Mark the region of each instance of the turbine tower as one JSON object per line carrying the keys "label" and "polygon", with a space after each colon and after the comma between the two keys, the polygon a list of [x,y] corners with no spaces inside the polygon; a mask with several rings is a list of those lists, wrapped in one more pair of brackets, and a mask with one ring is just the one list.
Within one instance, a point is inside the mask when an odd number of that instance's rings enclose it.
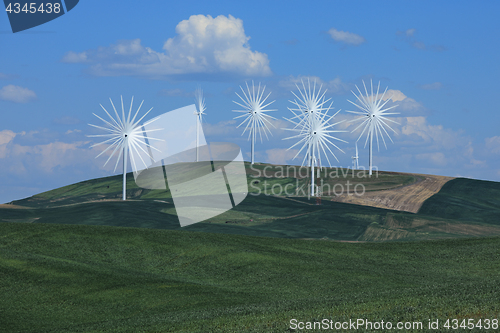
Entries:
{"label": "turbine tower", "polygon": [[277,119],[265,113],[271,111],[278,111],[275,109],[264,109],[275,101],[265,104],[267,99],[271,93],[270,93],[263,99],[265,88],[263,85],[262,90],[260,82],[257,88],[252,80],[252,88],[245,82],[247,90],[246,93],[242,86],[239,86],[243,94],[243,97],[236,93],[236,94],[241,100],[243,104],[233,101],[235,103],[243,108],[245,110],[233,110],[233,112],[245,113],[233,119],[244,117],[246,118],[236,127],[238,128],[246,123],[246,125],[242,135],[248,130],[249,134],[248,140],[251,138],[251,164],[254,164],[254,156],[256,133],[258,131],[262,144],[262,131],[268,140],[269,139],[267,132],[272,135],[270,130],[267,125],[275,127],[270,121],[270,119]]}
{"label": "turbine tower", "polygon": [[[111,154],[104,165],[105,167],[118,150],[119,152],[114,170],[115,172],[120,159],[123,154],[123,192],[122,199],[126,201],[126,179],[128,156],[130,151],[130,158],[132,167],[137,171],[136,156],[138,156],[146,168],[148,166],[141,156],[141,151],[154,161],[152,154],[151,149],[159,150],[149,144],[149,140],[154,140],[163,141],[148,136],[148,133],[161,130],[162,129],[155,129],[145,130],[144,127],[158,119],[158,117],[148,121],[142,125],[139,124],[144,118],[153,108],[146,112],[137,122],[136,118],[144,102],[143,100],[132,119],[131,118],[133,103],[133,96],[131,101],[128,115],[126,118],[122,95],[121,100],[122,116],[120,117],[110,97],[110,99],[116,118],[113,118],[101,104],[100,105],[110,119],[107,121],[94,113],[93,114],[103,122],[105,127],[89,124],[91,126],[106,131],[108,134],[90,135],[86,135],[89,137],[98,137],[109,138],[104,141],[93,145],[92,144],[91,148],[104,144],[111,144],[95,157],[97,158],[113,148],[114,148]],[[148,152],[143,148],[148,148]]]}
{"label": "turbine tower", "polygon": [[328,114],[333,102],[328,106],[324,108],[325,102],[324,95],[326,91],[321,94],[321,86],[316,94],[316,84],[312,90],[309,80],[307,90],[303,82],[304,92],[299,89],[300,97],[294,94],[297,100],[292,102],[299,109],[288,109],[295,115],[290,118],[284,118],[294,125],[292,128],[284,128],[297,134],[284,139],[300,139],[287,150],[289,150],[301,144],[303,145],[293,159],[295,159],[302,151],[306,151],[302,164],[303,167],[307,160],[311,169],[311,187],[310,191],[311,197],[315,195],[314,173],[315,161],[321,169],[321,156],[324,155],[330,167],[331,165],[327,152],[331,153],[338,162],[338,159],[329,146],[330,145],[343,152],[332,140],[347,142],[331,135],[331,133],[346,132],[342,130],[332,130],[334,126],[344,121],[337,122],[332,124],[331,121],[341,110],[330,116]]}
{"label": "turbine tower", "polygon": [[206,114],[204,112],[206,109],[205,101],[203,97],[203,93],[202,88],[198,87],[195,92],[195,96],[196,104],[197,109],[195,113],[197,117],[197,121],[196,134],[196,162],[200,161],[199,160],[199,136],[200,128],[202,121],[202,116]]}
{"label": "turbine tower", "polygon": [[353,178],[354,176],[354,172],[355,168],[357,170],[359,167],[358,158],[359,160],[358,152],[357,141],[356,144],[356,155],[354,156],[352,156],[353,168],[352,172],[353,174]]}
{"label": "turbine tower", "polygon": [[399,125],[400,124],[385,116],[398,114],[400,113],[388,113],[386,112],[398,106],[398,104],[384,109],[385,105],[392,99],[392,96],[384,101],[384,98],[387,91],[387,87],[381,96],[379,95],[380,81],[379,81],[376,93],[374,95],[373,86],[373,82],[371,82],[371,93],[370,95],[363,80],[363,84],[366,95],[365,97],[356,85],[359,95],[351,91],[357,100],[357,103],[347,100],[352,104],[356,106],[360,111],[346,111],[348,112],[360,115],[362,115],[350,122],[363,121],[352,132],[356,131],[358,128],[363,127],[362,131],[356,142],[362,137],[366,131],[367,135],[364,148],[369,142],[369,175],[372,176],[372,153],[373,139],[374,133],[376,138],[378,150],[379,150],[379,136],[380,136],[387,150],[387,146],[384,137],[384,133],[393,143],[392,139],[386,129],[387,128],[391,130],[396,134],[398,133],[386,122],[391,122]]}

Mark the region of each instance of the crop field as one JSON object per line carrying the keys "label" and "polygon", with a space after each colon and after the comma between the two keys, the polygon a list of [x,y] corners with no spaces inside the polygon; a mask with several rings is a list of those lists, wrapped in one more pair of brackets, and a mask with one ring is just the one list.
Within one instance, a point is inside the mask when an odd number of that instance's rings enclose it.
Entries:
{"label": "crop field", "polygon": [[[368,200],[362,205],[341,202],[338,197],[324,195],[321,206],[304,196],[267,195],[263,184],[307,184],[307,177],[281,177],[279,166],[256,165],[248,177],[248,183],[258,181],[245,200],[232,210],[203,222],[180,228],[169,191],[137,189],[130,173],[128,179],[128,201],[121,201],[121,177],[117,176],[85,181],[0,206],[0,332],[293,332],[289,320],[309,321],[354,319],[422,322],[424,326],[431,320],[453,318],[494,319],[500,316],[500,183],[460,178],[448,179],[424,175],[380,173],[379,178],[363,180],[368,194],[392,192],[385,197],[414,206],[413,197],[420,207],[417,212],[377,207]],[[437,192],[422,201],[425,191]]]}
{"label": "crop field", "polygon": [[499,294],[500,274],[500,238],[453,239],[449,240],[413,242],[351,243],[275,238],[139,228],[50,224],[0,223],[0,332],[289,332],[290,320],[311,321],[326,319],[338,321],[360,318],[373,321],[420,321],[427,325],[428,320],[452,318],[497,318],[500,313]]}

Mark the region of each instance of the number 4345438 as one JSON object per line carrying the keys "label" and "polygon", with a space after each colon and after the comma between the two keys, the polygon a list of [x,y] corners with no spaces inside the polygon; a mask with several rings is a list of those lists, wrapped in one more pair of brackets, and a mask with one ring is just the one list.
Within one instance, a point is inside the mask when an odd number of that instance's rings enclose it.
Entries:
{"label": "number 4345438", "polygon": [[473,319],[467,319],[469,320],[463,319],[461,322],[457,319],[448,319],[443,326],[444,328],[451,329],[455,330],[459,328],[468,329],[482,329],[487,330],[492,329],[497,330],[499,327],[499,319],[484,319],[482,320],[480,319],[476,321]]}
{"label": "number 4345438", "polygon": [[55,13],[60,13],[61,9],[61,3],[53,3],[47,2],[49,3],[41,3],[38,7],[36,3],[29,3],[31,4],[26,3],[21,7],[21,3],[9,3],[5,10],[9,13],[14,13],[16,14],[21,12],[28,13],[48,13],[46,14]]}

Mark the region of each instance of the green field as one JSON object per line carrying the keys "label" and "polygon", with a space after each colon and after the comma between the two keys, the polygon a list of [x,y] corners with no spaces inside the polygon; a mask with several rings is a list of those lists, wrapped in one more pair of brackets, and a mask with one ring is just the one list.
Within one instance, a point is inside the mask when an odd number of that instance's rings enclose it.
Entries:
{"label": "green field", "polygon": [[346,243],[218,234],[198,232],[95,226],[2,223],[0,227],[0,331],[5,332],[289,332],[289,321],[294,318],[304,322],[326,319],[338,321],[361,318],[372,321],[420,321],[426,324],[428,319],[465,318],[482,319],[499,317],[500,311],[500,238],[411,242],[371,243]]}
{"label": "green field", "polygon": [[[428,199],[417,214],[323,200],[320,206],[308,198],[258,195],[256,189],[236,208],[207,221],[180,228],[169,191],[139,190],[129,174],[128,202],[121,202],[121,177],[117,176],[85,181],[14,202],[16,208],[0,207],[0,282],[0,332],[292,332],[289,320],[309,321],[363,319],[375,322],[417,321],[427,325],[429,319],[491,319],[500,317],[500,237],[490,237],[500,233],[500,183],[465,179],[454,179],[445,184],[440,192]],[[411,184],[417,180],[418,176],[382,172],[378,179],[366,179],[366,187],[372,191]],[[273,179],[248,176],[249,183],[260,179],[258,187],[266,180],[272,184],[293,181],[285,177]]]}

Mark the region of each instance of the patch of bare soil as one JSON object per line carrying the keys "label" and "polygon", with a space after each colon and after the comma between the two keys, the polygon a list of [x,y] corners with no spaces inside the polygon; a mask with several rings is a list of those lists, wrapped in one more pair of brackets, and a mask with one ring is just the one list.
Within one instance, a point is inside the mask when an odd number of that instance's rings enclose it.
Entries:
{"label": "patch of bare soil", "polygon": [[414,174],[414,176],[418,176],[421,180],[409,185],[402,186],[397,188],[386,190],[365,192],[362,196],[344,194],[330,199],[334,201],[382,208],[417,213],[424,201],[439,191],[445,183],[454,178],[452,177]]}
{"label": "patch of bare soil", "polygon": [[0,204],[0,209],[32,209],[29,207],[22,206],[11,204]]}

